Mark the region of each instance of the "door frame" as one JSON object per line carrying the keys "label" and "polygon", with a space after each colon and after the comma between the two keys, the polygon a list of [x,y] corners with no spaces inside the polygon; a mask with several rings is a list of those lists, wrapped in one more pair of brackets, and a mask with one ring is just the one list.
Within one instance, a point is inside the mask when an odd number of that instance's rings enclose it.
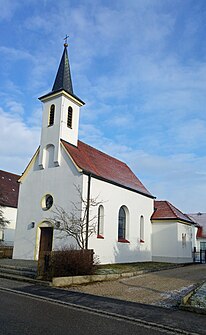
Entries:
{"label": "door frame", "polygon": [[[37,260],[39,259],[40,244],[41,238],[41,228],[53,228],[54,230],[54,227],[52,223],[47,220],[43,220],[45,221],[41,221],[38,225],[38,227],[36,231],[36,238],[34,254],[34,259]],[[52,239],[52,245],[53,243],[54,237],[54,233]]]}

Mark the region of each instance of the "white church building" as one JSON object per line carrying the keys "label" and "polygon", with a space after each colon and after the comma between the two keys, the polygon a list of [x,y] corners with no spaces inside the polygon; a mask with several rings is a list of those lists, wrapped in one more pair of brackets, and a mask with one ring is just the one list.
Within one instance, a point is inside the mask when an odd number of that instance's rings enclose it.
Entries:
{"label": "white church building", "polygon": [[[41,138],[39,147],[19,180],[20,185],[16,231],[14,244],[13,259],[32,259],[37,260],[43,252],[54,250],[66,245],[75,245],[75,241],[72,237],[65,239],[59,239],[59,233],[52,224],[52,219],[55,209],[61,207],[66,213],[71,213],[74,204],[79,204],[81,198],[76,190],[79,189],[82,197],[89,204],[89,200],[97,198],[100,202],[98,206],[90,206],[87,215],[91,217],[96,216],[96,232],[87,238],[87,248],[94,250],[101,263],[113,263],[147,261],[152,261],[152,225],[156,226],[153,241],[155,248],[155,260],[161,260],[164,255],[165,249],[158,246],[164,238],[164,230],[157,237],[157,233],[162,226],[162,220],[159,225],[157,220],[162,219],[155,216],[151,219],[154,209],[154,197],[134,174],[126,164],[78,140],[80,109],[85,103],[74,94],[72,84],[67,48],[65,43],[63,53],[52,90],[53,91],[39,98],[43,105],[43,113]],[[171,220],[163,223],[171,225],[166,237],[174,236],[164,244],[164,248],[170,243],[169,255],[166,255],[169,260],[177,262],[182,260],[191,261],[191,250],[180,242],[179,256],[176,252],[176,241],[184,236],[184,241],[192,239],[189,229],[190,222],[180,217],[184,224],[171,224]],[[178,228],[181,233],[170,235],[172,228],[176,232]],[[84,205],[83,200],[80,206]]]}

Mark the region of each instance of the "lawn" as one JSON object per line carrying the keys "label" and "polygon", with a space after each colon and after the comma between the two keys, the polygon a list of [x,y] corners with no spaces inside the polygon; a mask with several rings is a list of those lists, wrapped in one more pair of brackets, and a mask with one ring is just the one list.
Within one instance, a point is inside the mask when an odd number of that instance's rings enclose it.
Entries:
{"label": "lawn", "polygon": [[98,274],[114,274],[142,271],[140,270],[149,271],[161,270],[179,266],[179,264],[158,262],[139,262],[137,263],[128,263],[114,264],[98,265],[97,264],[95,273]]}

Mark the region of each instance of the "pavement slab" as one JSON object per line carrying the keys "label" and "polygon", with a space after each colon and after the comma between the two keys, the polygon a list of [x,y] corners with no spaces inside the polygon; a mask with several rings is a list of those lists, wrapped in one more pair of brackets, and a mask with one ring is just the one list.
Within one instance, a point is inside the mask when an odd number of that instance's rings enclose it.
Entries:
{"label": "pavement slab", "polygon": [[198,284],[203,282],[206,278],[206,264],[198,264],[196,265],[191,265],[179,268],[148,273],[129,278],[121,279],[114,281],[88,284],[74,287],[70,290],[81,292],[97,295],[116,298],[123,300],[172,308],[176,308],[180,304],[182,297],[186,294]]}

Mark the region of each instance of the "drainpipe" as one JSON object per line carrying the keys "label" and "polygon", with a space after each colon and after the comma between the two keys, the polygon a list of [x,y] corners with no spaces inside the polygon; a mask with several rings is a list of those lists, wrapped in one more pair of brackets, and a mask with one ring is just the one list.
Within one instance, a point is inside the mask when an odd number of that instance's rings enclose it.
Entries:
{"label": "drainpipe", "polygon": [[85,249],[88,249],[88,239],[89,223],[89,215],[90,201],[90,197],[91,181],[91,172],[88,176],[88,182],[87,197],[87,209],[86,224],[86,234]]}

